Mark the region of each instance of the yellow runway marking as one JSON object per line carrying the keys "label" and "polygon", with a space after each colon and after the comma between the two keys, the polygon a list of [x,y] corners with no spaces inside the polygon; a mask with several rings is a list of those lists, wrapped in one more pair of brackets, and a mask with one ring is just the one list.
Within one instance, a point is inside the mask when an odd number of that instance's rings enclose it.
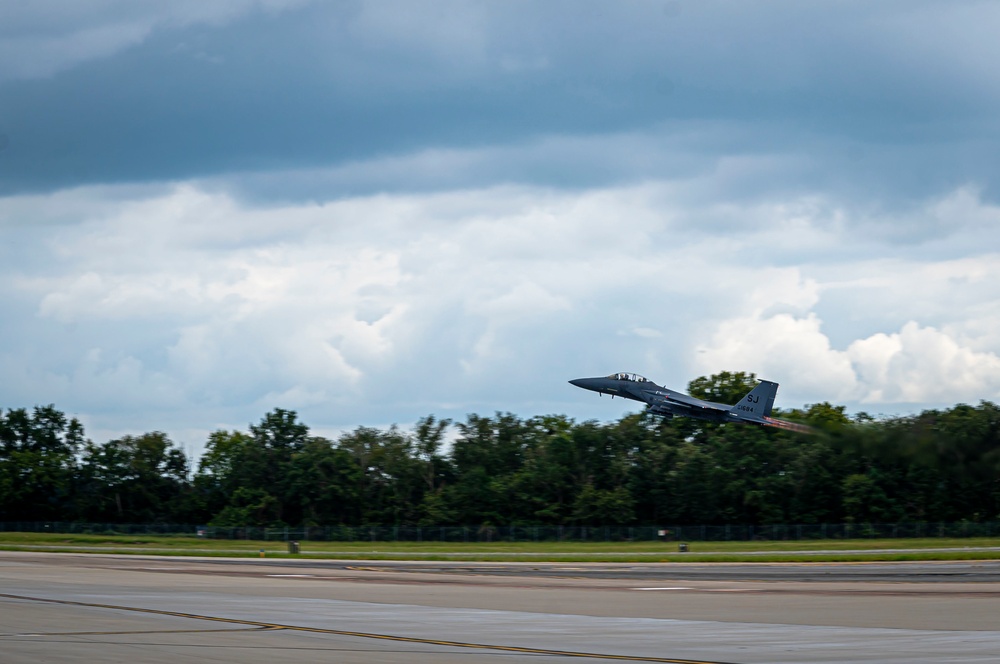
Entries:
{"label": "yellow runway marking", "polygon": [[730,664],[725,662],[656,657],[607,654],[596,653],[474,643],[332,629],[311,627],[247,620],[127,606],[92,603],[17,595],[0,593],[0,597],[18,600],[127,611],[249,626],[266,629],[295,631],[391,641],[450,647],[544,655],[621,661],[652,662],[668,664]]}

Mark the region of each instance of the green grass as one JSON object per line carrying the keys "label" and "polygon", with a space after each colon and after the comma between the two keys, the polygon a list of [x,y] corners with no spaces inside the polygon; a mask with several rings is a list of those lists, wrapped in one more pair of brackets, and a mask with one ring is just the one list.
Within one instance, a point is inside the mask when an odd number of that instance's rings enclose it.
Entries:
{"label": "green grass", "polygon": [[[64,552],[204,556],[258,557],[262,548],[268,558],[335,558],[381,560],[435,560],[552,562],[658,562],[796,562],[924,560],[1000,560],[1000,551],[968,551],[977,547],[1000,547],[1000,538],[943,538],[728,542],[689,542],[689,553],[678,553],[676,542],[537,542],[452,543],[430,542],[301,542],[302,555],[288,555],[285,541],[221,540],[181,536],[26,533],[0,532],[0,550],[60,551]],[[945,551],[919,551],[922,549],[949,549]],[[897,552],[892,549],[907,549],[911,551]]]}

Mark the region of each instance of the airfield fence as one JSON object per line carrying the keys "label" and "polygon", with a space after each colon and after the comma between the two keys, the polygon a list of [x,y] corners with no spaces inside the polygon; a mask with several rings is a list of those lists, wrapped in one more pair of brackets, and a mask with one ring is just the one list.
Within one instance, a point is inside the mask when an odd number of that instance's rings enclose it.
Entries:
{"label": "airfield fence", "polygon": [[177,524],[136,524],[57,522],[0,522],[0,532],[60,533],[69,534],[197,536],[212,539],[242,539],[262,541],[421,542],[589,542],[664,541],[758,541],[1000,537],[1000,522],[961,522],[921,522],[886,524],[858,523],[773,525],[619,526],[551,526],[545,525],[481,526],[378,526],[232,527]]}

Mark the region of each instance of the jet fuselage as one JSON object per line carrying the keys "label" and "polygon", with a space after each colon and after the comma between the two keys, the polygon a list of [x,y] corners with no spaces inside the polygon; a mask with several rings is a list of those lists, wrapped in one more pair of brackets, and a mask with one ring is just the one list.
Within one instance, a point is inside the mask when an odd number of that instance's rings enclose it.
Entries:
{"label": "jet fuselage", "polygon": [[665,417],[684,416],[715,422],[741,422],[807,432],[812,430],[807,426],[770,417],[779,384],[769,381],[761,381],[735,405],[706,401],[661,386],[639,375],[630,373],[617,373],[609,376],[576,379],[568,381],[575,386],[603,394],[644,402],[651,413]]}

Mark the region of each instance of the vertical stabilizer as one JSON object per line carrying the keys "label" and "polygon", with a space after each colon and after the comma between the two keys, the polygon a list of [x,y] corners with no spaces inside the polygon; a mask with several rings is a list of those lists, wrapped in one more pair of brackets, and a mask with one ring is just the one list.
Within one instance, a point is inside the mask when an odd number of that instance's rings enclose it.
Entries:
{"label": "vertical stabilizer", "polygon": [[777,391],[778,383],[767,381],[762,381],[757,385],[741,401],[731,408],[730,412],[742,418],[757,419],[762,419],[770,416]]}

